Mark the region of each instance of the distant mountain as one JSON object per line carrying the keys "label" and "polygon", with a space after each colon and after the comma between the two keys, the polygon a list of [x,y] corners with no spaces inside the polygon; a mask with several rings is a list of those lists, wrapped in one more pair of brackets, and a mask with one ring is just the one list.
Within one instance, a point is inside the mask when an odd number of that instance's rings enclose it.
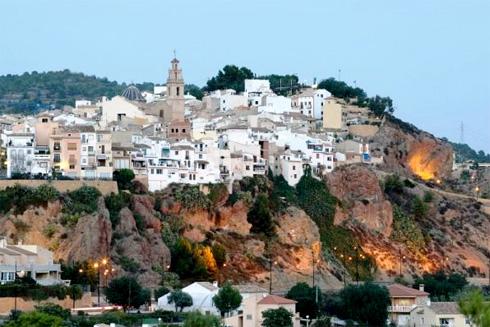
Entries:
{"label": "distant mountain", "polygon": [[449,142],[453,148],[455,153],[457,162],[462,162],[470,160],[480,163],[486,162],[490,162],[490,154],[486,154],[483,150],[477,151],[472,149],[469,145],[465,144]]}
{"label": "distant mountain", "polygon": [[[59,108],[65,105],[74,105],[75,100],[82,99],[95,100],[104,95],[110,97],[120,94],[127,87],[126,83],[119,83],[115,81],[110,81],[106,78],[101,78],[73,72],[69,70],[53,71],[39,73],[35,71],[18,75],[6,75],[0,76],[0,112],[27,113],[48,109]],[[153,89],[153,83],[135,84],[141,91]]]}

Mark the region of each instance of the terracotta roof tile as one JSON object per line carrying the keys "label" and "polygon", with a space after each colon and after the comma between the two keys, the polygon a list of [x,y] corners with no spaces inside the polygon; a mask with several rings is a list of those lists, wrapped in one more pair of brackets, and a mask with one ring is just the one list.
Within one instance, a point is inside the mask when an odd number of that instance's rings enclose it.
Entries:
{"label": "terracotta roof tile", "polygon": [[415,289],[399,284],[393,284],[389,286],[388,285],[389,294],[390,292],[390,297],[410,297],[427,296],[430,294],[429,293]]}
{"label": "terracotta roof tile", "polygon": [[278,304],[276,305],[295,304],[298,302],[289,299],[274,295],[268,295],[259,301],[258,304],[271,305]]}

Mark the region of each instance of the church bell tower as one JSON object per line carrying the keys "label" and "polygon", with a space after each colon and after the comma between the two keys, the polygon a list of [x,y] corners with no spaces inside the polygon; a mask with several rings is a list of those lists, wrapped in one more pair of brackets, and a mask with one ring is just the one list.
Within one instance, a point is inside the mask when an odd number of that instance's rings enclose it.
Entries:
{"label": "church bell tower", "polygon": [[184,121],[184,106],[185,102],[184,95],[184,81],[183,77],[182,70],[179,66],[179,62],[174,53],[174,58],[171,62],[171,67],[168,72],[167,85],[167,104],[169,105],[171,113],[169,117],[171,121]]}

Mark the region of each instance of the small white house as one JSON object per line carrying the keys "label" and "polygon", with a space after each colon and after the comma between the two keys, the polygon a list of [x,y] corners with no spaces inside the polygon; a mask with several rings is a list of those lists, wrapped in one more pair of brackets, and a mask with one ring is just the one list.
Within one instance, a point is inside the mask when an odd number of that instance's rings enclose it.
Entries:
{"label": "small white house", "polygon": [[[189,307],[184,308],[184,312],[199,311],[204,314],[212,314],[219,315],[220,313],[218,309],[214,305],[212,298],[218,293],[219,289],[217,283],[201,282],[195,282],[182,289],[183,292],[188,293],[192,297],[193,305]],[[172,303],[168,303],[168,299],[170,292],[158,299],[157,309],[171,311],[175,310],[175,305]]]}

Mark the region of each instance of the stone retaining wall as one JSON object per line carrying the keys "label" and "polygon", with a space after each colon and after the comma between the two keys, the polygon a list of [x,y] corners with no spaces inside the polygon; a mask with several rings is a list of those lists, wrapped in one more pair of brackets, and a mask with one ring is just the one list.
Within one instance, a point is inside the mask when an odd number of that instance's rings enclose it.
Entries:
{"label": "stone retaining wall", "polygon": [[116,181],[94,180],[53,180],[49,181],[43,180],[0,180],[0,191],[10,186],[14,186],[16,184],[35,188],[41,185],[48,183],[58,190],[60,193],[64,193],[75,190],[83,186],[89,186],[97,188],[104,196],[112,193],[118,193],[118,189]]}

